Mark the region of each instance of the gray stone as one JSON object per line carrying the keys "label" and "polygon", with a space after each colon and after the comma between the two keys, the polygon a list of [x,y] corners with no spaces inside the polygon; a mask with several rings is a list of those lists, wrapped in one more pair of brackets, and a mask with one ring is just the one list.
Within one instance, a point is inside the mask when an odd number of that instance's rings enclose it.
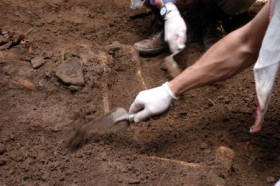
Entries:
{"label": "gray stone", "polygon": [[83,69],[81,64],[78,60],[77,58],[71,58],[67,60],[60,65],[58,67],[56,71],[56,76],[62,81],[66,84],[71,85],[83,86],[85,83],[83,72]]}

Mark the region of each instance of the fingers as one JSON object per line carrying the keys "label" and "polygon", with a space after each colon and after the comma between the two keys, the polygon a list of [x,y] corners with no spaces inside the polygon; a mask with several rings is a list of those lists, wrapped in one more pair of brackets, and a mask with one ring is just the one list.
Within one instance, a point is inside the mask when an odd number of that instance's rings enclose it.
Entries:
{"label": "fingers", "polygon": [[134,122],[138,122],[148,119],[151,115],[150,111],[147,109],[145,109],[141,111],[136,114],[134,118]]}
{"label": "fingers", "polygon": [[130,114],[135,114],[134,121],[135,122],[139,122],[144,120],[148,118],[149,116],[150,118],[150,111],[148,109],[144,109],[145,106],[137,100],[135,100],[131,105],[129,111]]}
{"label": "fingers", "polygon": [[185,33],[181,33],[177,38],[178,48],[179,50],[183,50],[185,48],[185,44],[187,40],[187,38],[186,31]]}
{"label": "fingers", "polygon": [[137,122],[142,121],[150,117],[150,116],[160,114],[167,110],[171,103],[172,98],[163,85],[161,85],[161,86],[140,92],[133,103],[131,105],[129,111],[130,114],[135,114],[134,121]]}
{"label": "fingers", "polygon": [[136,99],[131,105],[129,109],[129,113],[134,114],[136,113],[144,108],[144,104],[143,104],[139,101]]}
{"label": "fingers", "polygon": [[183,50],[185,48],[186,36],[177,36],[179,35],[175,36],[176,37],[167,41],[169,45],[169,47],[172,53]]}
{"label": "fingers", "polygon": [[168,42],[171,52],[177,52],[184,49],[187,38],[187,26],[185,22],[182,17],[178,14],[180,16],[177,16],[168,20],[166,20],[165,25],[165,41]]}
{"label": "fingers", "polygon": [[175,52],[183,50],[185,48],[185,44],[187,39],[186,31],[180,31],[182,32],[173,33],[176,31],[169,31],[169,33],[165,34],[165,40],[169,45],[170,50],[174,53]]}

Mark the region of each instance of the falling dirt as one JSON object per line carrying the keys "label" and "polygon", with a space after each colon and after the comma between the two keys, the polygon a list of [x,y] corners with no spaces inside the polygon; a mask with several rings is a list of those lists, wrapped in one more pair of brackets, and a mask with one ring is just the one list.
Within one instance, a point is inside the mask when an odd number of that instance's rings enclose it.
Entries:
{"label": "falling dirt", "polygon": [[[258,134],[251,135],[248,130],[254,121],[255,105],[255,93],[252,69],[247,70],[230,80],[188,92],[172,105],[168,113],[145,122],[135,124],[123,131],[116,133],[90,136],[86,144],[76,151],[70,150],[66,144],[66,138],[74,125],[82,125],[92,121],[118,107],[128,108],[139,91],[163,84],[170,79],[162,63],[168,52],[158,56],[140,57],[132,47],[134,43],[152,34],[153,17],[147,9],[133,10],[129,8],[130,1],[114,0],[106,2],[101,0],[78,0],[74,1],[62,0],[38,1],[2,0],[0,4],[1,30],[23,33],[33,28],[33,31],[25,37],[24,41],[0,52],[0,185],[132,185],[252,185],[256,186],[273,185],[280,176],[280,129],[279,125],[280,89],[278,81],[276,85],[263,130]],[[187,44],[187,49],[174,58],[183,69],[192,64],[205,52],[198,40]],[[258,2],[250,11],[250,15],[254,15],[264,4]],[[180,10],[187,10],[188,6],[179,0]]]}

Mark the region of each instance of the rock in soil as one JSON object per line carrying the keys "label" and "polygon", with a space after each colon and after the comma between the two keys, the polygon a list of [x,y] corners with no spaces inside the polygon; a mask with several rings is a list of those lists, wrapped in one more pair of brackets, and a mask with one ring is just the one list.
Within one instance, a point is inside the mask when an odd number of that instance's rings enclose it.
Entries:
{"label": "rock in soil", "polygon": [[34,57],[31,61],[32,66],[35,70],[36,69],[40,67],[46,63],[44,62],[46,62],[44,58],[40,56],[36,56],[38,57]]}
{"label": "rock in soil", "polygon": [[83,86],[85,83],[83,72],[83,69],[81,64],[78,60],[77,58],[70,58],[64,62],[59,66],[58,67],[56,71],[56,76],[62,81],[66,84],[71,85]]}

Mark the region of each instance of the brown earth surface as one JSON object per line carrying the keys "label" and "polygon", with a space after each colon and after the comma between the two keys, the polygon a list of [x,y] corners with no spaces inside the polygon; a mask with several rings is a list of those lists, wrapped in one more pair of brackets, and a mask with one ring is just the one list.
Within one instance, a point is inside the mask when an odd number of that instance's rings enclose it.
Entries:
{"label": "brown earth surface", "polygon": [[[3,30],[25,32],[32,28],[33,30],[22,43],[0,53],[0,185],[133,185],[252,185],[257,186],[272,185],[280,176],[280,129],[279,124],[280,88],[277,82],[269,109],[265,119],[265,125],[260,133],[252,135],[248,131],[254,121],[255,105],[255,93],[252,69],[247,70],[230,80],[188,92],[179,100],[174,103],[168,112],[160,117],[153,117],[149,121],[138,123],[119,133],[91,136],[87,144],[75,151],[71,151],[65,144],[71,126],[87,123],[117,107],[123,107],[128,109],[138,92],[146,88],[157,86],[170,79],[162,66],[162,62],[167,53],[158,56],[146,57],[139,57],[131,45],[136,42],[152,34],[153,17],[146,9],[134,10],[129,9],[129,1],[117,0],[106,2],[102,0],[78,0],[74,1],[62,0],[25,0],[2,0],[0,4],[0,26]],[[55,75],[59,66],[66,61],[78,62],[82,68],[83,79],[79,79],[76,85],[65,84]],[[199,41],[187,44],[187,50],[175,59],[187,66],[193,64],[204,51]],[[258,3],[250,11],[253,16],[264,3]],[[34,68],[31,63],[44,61],[43,66]],[[178,4],[183,9],[188,8],[187,4]]]}

